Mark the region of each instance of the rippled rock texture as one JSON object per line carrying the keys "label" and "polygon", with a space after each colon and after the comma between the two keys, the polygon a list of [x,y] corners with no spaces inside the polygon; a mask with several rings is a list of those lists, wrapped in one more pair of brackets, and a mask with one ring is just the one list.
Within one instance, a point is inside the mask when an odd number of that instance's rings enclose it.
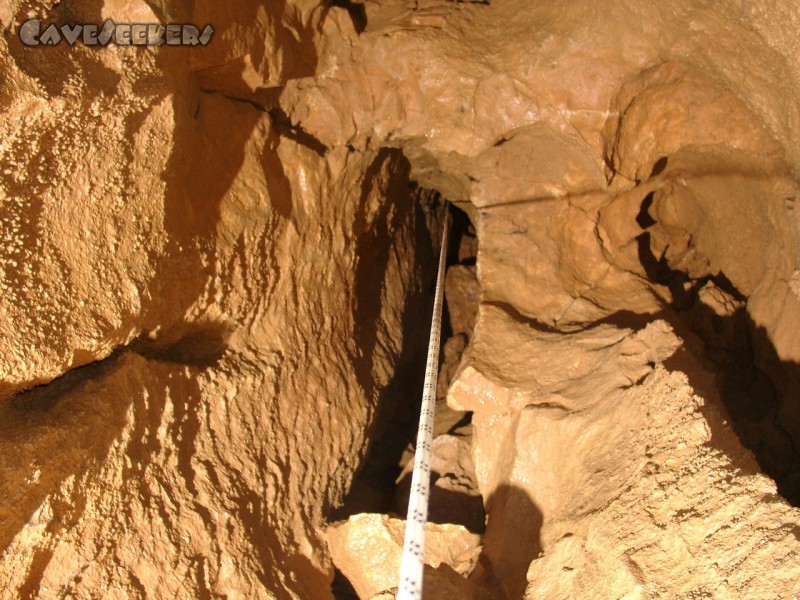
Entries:
{"label": "rippled rock texture", "polygon": [[[421,375],[443,198],[470,215],[476,236],[465,236],[447,278],[451,323],[442,393],[452,410],[473,413],[468,436],[477,491],[487,515],[481,550],[463,588],[478,597],[533,598],[790,597],[798,592],[800,473],[800,211],[796,208],[800,158],[800,12],[791,0],[758,3],[572,2],[406,0],[237,2],[202,5],[161,0],[66,2],[10,0],[0,5],[0,494],[0,597],[330,598],[334,569],[325,531],[372,447],[399,428],[393,416],[413,409]],[[199,48],[23,47],[16,32],[31,15],[49,22],[191,22],[216,28],[211,44]]]}

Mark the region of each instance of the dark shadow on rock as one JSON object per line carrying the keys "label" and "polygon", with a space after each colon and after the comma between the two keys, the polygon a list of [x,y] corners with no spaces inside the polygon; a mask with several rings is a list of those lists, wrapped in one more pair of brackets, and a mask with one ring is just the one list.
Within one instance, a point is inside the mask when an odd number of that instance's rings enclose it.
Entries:
{"label": "dark shadow on rock", "polygon": [[[465,212],[453,204],[449,204],[450,225],[446,258],[446,269],[459,264],[474,265],[476,260],[459,261],[459,253],[463,238],[471,236],[470,231],[474,229],[471,221]],[[445,294],[442,309],[441,334],[441,346],[444,347],[446,341],[453,336],[449,304]],[[436,274],[436,269],[432,272],[433,278],[431,283],[432,293],[435,292]]]}
{"label": "dark shadow on rock", "polygon": [[447,265],[466,264],[470,265],[475,264],[475,257],[467,257],[464,262],[459,260],[459,253],[462,242],[466,238],[474,239],[476,237],[474,227],[469,217],[466,212],[451,203],[450,208],[451,222],[450,235],[448,247]]}
{"label": "dark shadow on rock", "polygon": [[[692,280],[686,273],[670,268],[665,257],[654,257],[650,245],[650,234],[646,232],[637,237],[640,260],[650,280],[669,287],[673,300],[659,314],[633,317],[626,313],[618,313],[602,321],[640,329],[650,320],[661,318],[670,323],[687,345],[664,363],[668,369],[683,371],[689,377],[690,385],[708,401],[719,402],[723,417],[728,417],[740,442],[752,452],[763,472],[774,479],[782,496],[794,506],[800,506],[800,453],[796,439],[800,441],[800,365],[780,359],[765,330],[754,323],[746,310],[746,299],[723,273]],[[712,443],[731,458],[735,467],[746,473],[752,473],[752,467],[740,458],[718,415],[710,414],[715,408],[713,404],[704,408],[712,434]],[[700,292],[706,285],[712,285],[727,296],[736,309],[724,315],[699,299]]]}
{"label": "dark shadow on rock", "polygon": [[330,6],[343,8],[347,11],[352,21],[355,31],[359,34],[364,32],[368,23],[366,8],[363,3],[354,2],[353,0],[329,0]]}
{"label": "dark shadow on rock", "polygon": [[[4,498],[0,512],[0,551],[5,550],[14,538],[25,526],[46,497],[57,493],[60,483],[72,474],[79,479],[92,462],[106,455],[112,443],[124,426],[127,407],[104,401],[107,381],[124,375],[125,355],[119,351],[103,361],[73,370],[50,383],[21,393],[0,406],[0,495]],[[81,517],[81,498],[77,494],[70,506],[61,506],[54,500],[54,522],[62,529]]]}
{"label": "dark shadow on rock", "polygon": [[143,338],[130,345],[131,350],[152,360],[192,366],[200,368],[208,368],[216,366],[227,350],[227,340],[231,333],[231,327],[223,323],[207,322],[209,323],[193,323],[187,326],[175,340],[160,339],[153,341]]}
{"label": "dark shadow on rock", "polygon": [[[436,484],[443,477],[435,473],[431,474],[428,518],[428,522],[440,524],[454,524],[463,526],[473,533],[482,534],[485,529],[485,515],[482,496],[451,490]],[[397,484],[397,497],[395,505],[396,511],[402,518],[406,518],[412,474],[408,473]]]}
{"label": "dark shadow on rock", "polygon": [[[374,355],[378,338],[378,328],[381,309],[381,299],[392,246],[392,236],[401,224],[403,214],[411,208],[408,177],[410,168],[402,153],[396,150],[382,149],[365,172],[362,184],[359,206],[353,229],[357,238],[354,294],[358,318],[355,330],[356,344],[364,358],[356,363],[356,375],[368,398],[375,389],[372,372]],[[381,200],[375,214],[370,214],[370,200],[380,182],[383,169],[390,171],[385,190],[377,190],[386,200]],[[427,247],[432,246],[429,240]]]}
{"label": "dark shadow on rock", "polygon": [[230,188],[244,161],[246,144],[258,122],[266,117],[254,109],[213,94],[199,94],[196,107],[180,95],[173,98],[175,124],[173,148],[165,172],[164,225],[168,235],[168,246],[161,254],[158,270],[150,290],[150,296],[158,301],[152,306],[153,320],[178,324],[189,307],[205,292],[207,283],[214,275],[214,241],[220,216],[220,203]]}
{"label": "dark shadow on rock", "polygon": [[359,597],[351,583],[343,573],[339,569],[335,569],[333,582],[331,588],[332,593],[335,600],[359,600]]}
{"label": "dark shadow on rock", "polygon": [[324,157],[327,153],[328,149],[321,141],[306,131],[300,126],[293,123],[288,115],[278,106],[272,108],[268,111],[272,119],[273,126],[275,130],[279,135],[291,140],[304,147],[312,151],[320,157]]}
{"label": "dark shadow on rock", "polygon": [[[394,375],[386,387],[376,387],[373,371],[373,360],[377,347],[383,283],[389,262],[393,235],[406,217],[411,217],[419,272],[425,281],[436,268],[435,243],[429,235],[421,198],[408,181],[409,168],[406,159],[397,150],[382,150],[366,172],[362,187],[361,203],[354,230],[357,237],[355,284],[354,295],[358,302],[355,338],[361,356],[353,358],[356,377],[367,398],[376,398],[377,411],[366,433],[370,445],[348,494],[340,507],[328,507],[325,514],[329,521],[341,520],[362,512],[390,513],[396,477],[400,474],[399,460],[408,443],[414,438],[421,399],[432,301],[432,295],[426,286],[419,287],[407,296],[403,309],[401,325],[403,345],[399,355],[395,357]],[[376,215],[368,217],[367,204],[383,168],[389,168],[391,175]]]}
{"label": "dark shadow on rock", "polygon": [[[712,436],[710,443],[729,457],[734,467],[746,475],[755,473],[752,463],[741,459],[737,447],[739,443],[751,451],[762,472],[774,479],[782,496],[794,506],[800,506],[800,454],[791,434],[791,425],[799,423],[797,402],[800,377],[800,365],[778,359],[777,354],[764,329],[754,325],[744,309],[740,309],[733,315],[724,319],[723,323],[734,323],[741,336],[736,339],[736,345],[726,349],[727,354],[723,354],[712,339],[705,336],[699,344],[702,354],[698,355],[697,345],[680,349],[664,363],[667,369],[685,372],[692,387],[706,402],[703,407]],[[698,302],[692,318],[709,310],[711,318],[719,316]],[[734,438],[722,421],[728,419]]]}
{"label": "dark shadow on rock", "polygon": [[479,558],[478,564],[470,579],[490,590],[498,590],[498,596],[511,600],[522,598],[527,585],[527,572],[531,562],[542,553],[541,529],[543,522],[543,514],[526,491],[514,485],[501,484],[486,502],[487,524],[483,540],[484,549]]}
{"label": "dark shadow on rock", "polygon": [[746,313],[742,316],[747,322],[753,359],[753,368],[746,370],[737,370],[737,365],[731,365],[726,383],[726,395],[737,400],[735,392],[743,374],[751,396],[739,402],[731,411],[734,415],[734,422],[752,422],[756,429],[753,433],[745,432],[747,446],[752,445],[757,459],[767,473],[776,480],[780,494],[796,507],[800,507],[800,416],[800,364],[780,359],[765,329],[756,325]]}
{"label": "dark shadow on rock", "polygon": [[661,319],[670,320],[665,316],[666,311],[664,310],[652,314],[640,313],[624,310],[615,312],[605,317],[591,322],[586,328],[593,328],[602,325],[611,325],[618,328],[623,328],[631,329],[635,331],[642,329],[654,320]]}
{"label": "dark shadow on rock", "polygon": [[262,159],[262,165],[270,199],[273,206],[280,216],[287,219],[291,217],[293,207],[291,184],[284,171],[283,164],[278,155],[277,150],[281,135],[270,129],[267,151]]}

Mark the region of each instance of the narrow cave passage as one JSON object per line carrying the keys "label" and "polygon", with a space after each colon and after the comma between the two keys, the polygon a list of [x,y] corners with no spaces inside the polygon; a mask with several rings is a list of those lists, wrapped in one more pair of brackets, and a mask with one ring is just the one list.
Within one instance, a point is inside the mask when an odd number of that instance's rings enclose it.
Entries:
{"label": "narrow cave passage", "polygon": [[[469,581],[491,597],[518,598],[530,582],[526,573],[545,550],[544,528],[562,506],[551,506],[539,490],[574,489],[586,468],[607,474],[610,489],[593,498],[590,484],[574,494],[586,496],[572,511],[587,511],[606,494],[620,494],[614,480],[630,469],[605,436],[620,444],[631,443],[614,430],[644,407],[642,397],[661,404],[673,391],[650,391],[672,373],[687,377],[692,389],[703,398],[701,422],[711,431],[707,446],[725,457],[740,474],[755,475],[759,470],[738,446],[740,442],[753,451],[762,471],[774,479],[783,498],[793,503],[797,455],[788,432],[779,424],[777,388],[760,366],[770,351],[752,339],[757,333],[745,309],[747,299],[723,271],[697,276],[691,268],[680,270],[680,258],[663,238],[673,233],[662,221],[671,188],[665,183],[672,173],[668,159],[659,159],[651,177],[664,178],[655,183],[644,182],[639,202],[623,212],[600,211],[599,226],[629,230],[638,279],[658,300],[658,307],[644,311],[609,310],[609,317],[553,327],[514,309],[513,304],[494,298],[528,284],[507,266],[523,263],[531,256],[541,256],[544,236],[557,236],[548,227],[571,208],[567,202],[533,202],[479,211],[491,239],[487,242],[494,297],[484,298],[475,274],[477,237],[466,213],[453,209],[458,237],[448,250],[447,299],[449,329],[442,353],[440,399],[474,333],[479,298],[485,300],[481,344],[470,357],[470,365],[491,374],[491,379],[468,369],[466,397],[528,399],[519,413],[502,404],[481,421],[483,439],[475,445],[471,412],[443,411],[442,439],[443,454],[460,469],[466,456],[471,470],[454,493],[446,485],[458,478],[451,472],[434,476],[434,487],[444,481],[438,504],[434,498],[431,522],[462,524],[472,533],[483,534],[488,520],[483,549],[471,564]],[[389,458],[370,455],[363,472],[382,484],[359,481],[377,502],[359,505],[355,494],[330,523],[335,529],[345,517],[367,512],[402,515],[410,469],[399,470],[412,456],[414,410],[405,437],[386,438],[395,448]],[[499,467],[497,473],[482,473],[493,489],[486,507],[478,489],[473,461],[484,453]],[[342,571],[338,571],[333,591],[343,599],[354,593]],[[594,466],[597,444],[606,445],[604,466]],[[515,463],[524,463],[533,475],[519,481]],[[545,299],[558,291],[540,286],[534,292]],[[654,455],[649,443],[638,448],[648,459]],[[639,339],[651,348],[646,354],[634,349]],[[641,361],[629,374],[626,360]],[[362,534],[378,536],[377,531],[364,526]],[[373,453],[385,443],[379,436],[373,447]],[[527,245],[533,228],[540,237]],[[456,395],[465,404],[463,387]],[[504,267],[507,279],[496,275]],[[596,359],[595,368],[583,372]],[[644,423],[643,432],[655,424]],[[562,539],[572,540],[569,530]],[[566,506],[573,500],[561,497]]]}
{"label": "narrow cave passage", "polygon": [[[465,212],[451,205],[451,232],[447,247],[445,297],[442,319],[442,338],[434,431],[434,455],[432,467],[432,491],[428,521],[432,523],[464,525],[470,531],[482,533],[485,523],[483,503],[474,478],[474,467],[470,461],[471,430],[471,413],[451,410],[446,403],[447,389],[459,366],[475,324],[480,293],[476,273],[478,243],[476,230]],[[406,386],[402,394],[386,395],[378,409],[377,423],[367,456],[358,469],[352,485],[341,506],[329,511],[328,520],[332,526],[360,513],[379,513],[404,518],[406,513],[422,391],[424,347],[416,349],[416,357],[408,362],[415,368],[404,369]],[[332,590],[335,597],[341,600],[358,597],[344,574],[337,568]],[[422,328],[428,329],[430,314],[414,315],[413,322]],[[425,197],[429,193],[417,191],[415,195]],[[430,205],[434,208],[441,202],[434,200]]]}

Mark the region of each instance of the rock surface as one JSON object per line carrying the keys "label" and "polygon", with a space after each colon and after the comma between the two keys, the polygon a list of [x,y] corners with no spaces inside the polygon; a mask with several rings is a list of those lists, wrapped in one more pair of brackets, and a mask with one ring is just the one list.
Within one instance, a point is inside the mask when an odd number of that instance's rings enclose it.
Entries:
{"label": "rock surface", "polygon": [[[371,148],[323,152],[281,132],[280,117],[197,84],[189,51],[133,53],[123,48],[27,50],[11,34],[0,40],[3,77],[2,278],[0,369],[4,395],[0,459],[1,537],[0,597],[173,597],[328,598],[333,568],[323,539],[324,510],[341,501],[366,450],[383,395],[404,393],[403,365],[415,364],[427,333],[412,330],[404,315],[430,310],[424,280],[434,263],[428,227],[436,226],[423,197],[411,195],[406,161],[396,152]],[[47,19],[98,19],[90,9],[73,13],[41,1],[34,8]],[[269,29],[293,21],[299,8],[291,4],[266,16]],[[171,17],[213,21],[223,33],[226,15],[177,13]],[[238,20],[255,37],[264,22],[250,23],[240,14]],[[313,53],[312,37],[295,41]],[[306,443],[312,438],[326,450],[317,453]],[[278,84],[289,75],[270,72]],[[45,386],[8,397],[37,383]],[[107,5],[103,16],[120,16]]]}
{"label": "rock surface", "polygon": [[[361,598],[367,599],[397,587],[406,521],[377,514],[362,514],[350,518],[346,523],[329,528],[327,536],[329,549],[335,562],[348,578]],[[461,597],[474,598],[472,591],[476,586],[463,578],[473,570],[480,550],[480,536],[470,533],[463,526],[427,524],[426,531],[425,564],[430,568],[426,570],[426,596],[430,593],[431,597],[446,597],[446,593],[456,592]]]}
{"label": "rock surface", "polygon": [[[488,522],[477,580],[501,585],[507,597],[557,598],[621,595],[656,597],[699,594],[751,598],[798,592],[795,562],[800,545],[790,530],[799,513],[777,497],[774,483],[760,474],[752,456],[741,448],[719,410],[720,400],[710,377],[687,352],[673,373],[661,366],[681,344],[667,324],[657,320],[636,332],[605,325],[567,335],[533,330],[498,308],[484,307],[464,368],[450,391],[450,402],[460,409],[473,410],[474,450],[479,487],[486,501]],[[506,346],[518,348],[519,361],[509,360]],[[684,373],[688,373],[698,390],[695,396]]]}
{"label": "rock surface", "polygon": [[[0,597],[330,598],[333,564],[326,537],[327,519],[342,503],[375,440],[392,432],[394,412],[413,406],[426,335],[440,196],[453,201],[471,217],[478,239],[465,237],[447,280],[456,336],[447,344],[442,386],[451,410],[472,412],[470,457],[459,439],[456,464],[471,460],[488,523],[470,580],[441,566],[430,589],[449,597],[480,597],[487,588],[506,598],[698,597],[757,598],[799,595],[800,445],[800,144],[800,15],[795,2],[629,3],[418,0],[234,2],[201,5],[164,0],[10,1],[0,6]],[[213,23],[215,40],[206,48],[23,48],[17,28],[30,15],[58,23],[138,20]],[[373,583],[359,583],[363,597],[391,588],[388,569]],[[387,539],[388,517],[369,516],[375,539]]]}
{"label": "rock surface", "polygon": [[453,334],[471,334],[475,325],[480,297],[480,289],[477,278],[475,266],[455,265],[448,269],[445,282],[445,295]]}

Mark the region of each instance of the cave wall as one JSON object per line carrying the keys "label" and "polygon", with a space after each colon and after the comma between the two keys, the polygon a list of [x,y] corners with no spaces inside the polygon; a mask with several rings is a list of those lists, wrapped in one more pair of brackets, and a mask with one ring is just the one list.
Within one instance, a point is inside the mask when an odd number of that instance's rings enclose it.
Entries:
{"label": "cave wall", "polygon": [[[309,0],[196,6],[169,2],[14,2],[0,6],[4,34],[0,40],[0,200],[2,291],[0,295],[0,499],[3,597],[328,597],[332,568],[323,536],[327,511],[341,502],[382,418],[377,408],[388,392],[403,397],[427,308],[432,196],[411,191],[410,178],[458,203],[472,218],[480,239],[477,274],[482,296],[475,332],[447,396],[452,408],[474,411],[473,459],[489,519],[475,580],[512,598],[709,596],[747,598],[799,593],[797,511],[786,501],[800,484],[793,448],[800,437],[797,180],[800,175],[800,16],[792,3],[612,3],[493,0],[491,4],[392,0],[334,7]],[[215,43],[207,48],[149,51],[21,48],[14,25],[30,11],[51,20],[181,20],[215,24]],[[742,363],[753,380],[724,379]]]}
{"label": "cave wall", "polygon": [[798,592],[796,517],[797,479],[797,274],[798,88],[798,12],[788,2],[746,7],[736,2],[709,4],[507,2],[484,4],[365,2],[368,26],[359,36],[345,26],[328,39],[315,76],[290,82],[280,101],[287,113],[328,147],[378,138],[408,155],[415,178],[463,206],[478,228],[481,304],[474,336],[447,396],[452,409],[474,411],[473,455],[488,520],[481,562],[471,578],[511,597],[778,597]]}
{"label": "cave wall", "polygon": [[[321,536],[326,512],[341,501],[364,454],[386,389],[402,394],[407,384],[399,371],[424,335],[404,315],[428,310],[427,273],[434,263],[430,235],[437,218],[429,197],[410,189],[408,164],[399,153],[370,146],[352,152],[342,147],[326,153],[287,130],[284,118],[246,86],[230,84],[248,50],[256,87],[277,89],[291,77],[314,72],[316,27],[323,12],[295,3],[244,10],[246,4],[191,11],[145,3],[26,2],[4,7],[2,49],[2,181],[0,185],[3,285],[0,307],[2,395],[0,449],[0,597],[175,597],[328,598],[333,569]],[[47,21],[176,19],[217,26],[217,53],[116,49],[22,48],[11,24],[31,10]]]}

